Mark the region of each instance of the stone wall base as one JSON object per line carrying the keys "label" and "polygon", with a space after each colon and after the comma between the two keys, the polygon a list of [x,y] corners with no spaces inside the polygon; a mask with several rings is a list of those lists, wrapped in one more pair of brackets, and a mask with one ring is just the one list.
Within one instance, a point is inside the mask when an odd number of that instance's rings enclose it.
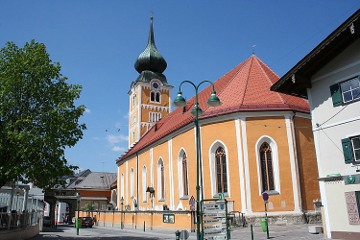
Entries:
{"label": "stone wall base", "polygon": [[[304,224],[322,224],[321,212],[305,212],[307,213],[277,215],[268,215],[268,224],[271,225],[293,225],[299,224],[297,225]],[[255,226],[261,226],[261,219],[266,217],[264,213],[264,216],[247,216],[246,219],[248,224],[252,223]]]}

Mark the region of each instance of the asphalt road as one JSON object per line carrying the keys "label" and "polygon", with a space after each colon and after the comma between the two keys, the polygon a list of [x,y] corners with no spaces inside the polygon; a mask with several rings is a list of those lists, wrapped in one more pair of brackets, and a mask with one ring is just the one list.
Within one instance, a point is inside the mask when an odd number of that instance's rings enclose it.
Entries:
{"label": "asphalt road", "polygon": [[[140,240],[142,239],[147,240],[166,240],[175,239],[175,230],[171,229],[157,229],[144,231],[141,229],[121,229],[117,227],[102,227],[98,226],[91,228],[81,228],[78,235],[74,226],[60,225],[55,229],[47,228],[36,237],[31,240],[53,240],[57,239],[68,240],[78,239],[76,240],[95,239],[113,240],[117,239]],[[237,227],[231,229],[231,239],[242,240],[263,240],[267,239],[278,240],[323,240],[327,238],[322,233],[316,234],[309,233],[308,227],[312,225],[301,225],[275,226],[269,225],[269,238],[267,238],[267,233],[263,231],[261,227],[254,227],[252,232],[250,227]],[[191,232],[188,240],[196,240],[196,232]]]}
{"label": "asphalt road", "polygon": [[[79,235],[77,235],[77,232],[74,226],[60,225],[56,229],[52,228],[45,228],[43,232],[40,232],[40,234],[31,240],[53,240],[57,239],[66,240],[78,239],[76,240],[87,239],[93,239],[116,240],[120,239],[125,240],[125,239],[134,240],[139,240],[143,239],[150,240],[169,239],[168,233],[161,236],[153,236],[155,235],[159,235],[159,232],[155,234],[151,232],[129,231],[123,231],[118,229],[104,228],[92,227],[94,228],[79,228]],[[175,238],[175,233],[173,238]]]}

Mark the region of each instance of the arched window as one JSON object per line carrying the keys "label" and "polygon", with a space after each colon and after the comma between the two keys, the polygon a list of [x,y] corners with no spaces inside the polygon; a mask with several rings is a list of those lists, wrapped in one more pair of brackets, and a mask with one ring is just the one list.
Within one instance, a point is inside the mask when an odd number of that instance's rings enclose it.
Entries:
{"label": "arched window", "polygon": [[130,173],[130,197],[134,197],[134,170],[135,169],[131,168]]}
{"label": "arched window", "polygon": [[147,171],[146,166],[143,166],[142,173],[142,196],[143,202],[147,201],[147,191],[146,193],[147,187]]}
{"label": "arched window", "polygon": [[165,199],[165,180],[164,165],[162,159],[160,159],[158,163],[158,198],[162,200]]}
{"label": "arched window", "polygon": [[185,152],[184,151],[182,158],[182,179],[183,191],[183,195],[187,195],[189,194],[188,191],[188,179],[187,162],[187,157]]}
{"label": "arched window", "polygon": [[265,143],[262,143],[259,150],[260,162],[261,173],[262,187],[262,192],[267,191],[275,190],[274,178],[273,165],[272,151],[270,146],[267,142],[263,142]]}
{"label": "arched window", "polygon": [[150,94],[151,94],[150,99],[153,103],[155,100],[155,92],[152,91]]}
{"label": "arched window", "polygon": [[133,107],[136,106],[136,94],[133,94],[132,99],[132,103]]}
{"label": "arched window", "polygon": [[156,94],[155,100],[156,102],[160,102],[160,94],[158,91]]}
{"label": "arched window", "polygon": [[151,91],[150,95],[151,101],[151,102],[155,102],[160,103],[160,92]]}
{"label": "arched window", "polygon": [[119,196],[120,198],[123,197],[125,198],[124,193],[126,192],[124,191],[125,185],[125,180],[124,173],[122,173],[121,176],[121,189],[120,190],[121,194],[120,195],[122,196]]}
{"label": "arched window", "polygon": [[257,171],[258,176],[259,180],[258,182],[259,196],[265,191],[272,195],[279,194],[281,190],[280,182],[279,159],[278,146],[274,139],[269,136],[264,136],[260,137],[255,145],[254,149],[256,153]]}
{"label": "arched window", "polygon": [[150,112],[149,115],[149,122],[156,122],[160,120],[161,118],[161,113],[155,112]]}
{"label": "arched window", "polygon": [[215,153],[215,160],[216,180],[216,187],[217,193],[225,193],[228,191],[227,178],[227,174],[226,155],[225,151],[222,147],[218,147]]}

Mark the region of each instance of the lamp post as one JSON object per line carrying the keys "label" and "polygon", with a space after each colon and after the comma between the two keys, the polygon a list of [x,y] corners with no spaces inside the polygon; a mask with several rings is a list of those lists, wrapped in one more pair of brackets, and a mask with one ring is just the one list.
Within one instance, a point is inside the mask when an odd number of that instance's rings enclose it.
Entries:
{"label": "lamp post", "polygon": [[153,204],[153,200],[155,192],[155,189],[153,187],[149,187],[148,185],[146,192],[149,193],[150,198],[151,202],[151,208],[153,209],[154,208]]}
{"label": "lamp post", "polygon": [[80,198],[81,196],[80,195],[77,191],[76,193],[77,209],[77,219],[76,217],[75,223],[77,235],[79,235],[80,223],[81,225],[79,212]]}
{"label": "lamp post", "polygon": [[150,194],[149,195],[151,203],[151,214],[150,229],[153,230],[153,216],[154,204],[154,200],[153,200],[155,195],[155,191],[154,187],[149,187],[148,185],[146,192]]}
{"label": "lamp post", "polygon": [[200,108],[198,100],[198,91],[200,86],[204,83],[208,83],[212,85],[212,92],[208,100],[207,104],[214,107],[222,105],[220,101],[216,94],[215,90],[214,85],[211,81],[207,80],[201,81],[197,86],[192,82],[188,80],[180,82],[178,94],[173,103],[176,107],[186,106],[186,100],[182,95],[181,88],[184,83],[188,83],[194,87],[195,91],[195,100],[193,109],[191,111],[191,115],[195,117],[196,142],[196,162],[197,166],[196,179],[196,197],[197,195],[196,204],[197,204],[196,208],[197,222],[196,220],[197,226],[197,239],[203,239],[200,228],[202,225],[202,218],[201,201],[203,196],[200,194],[200,190],[202,191],[202,182],[201,173],[200,168],[201,170],[201,154],[200,141],[199,118],[203,113],[202,109]]}
{"label": "lamp post", "polygon": [[123,195],[120,200],[121,206],[121,229],[125,228],[124,227],[123,218],[123,213],[124,215],[123,211],[123,207],[124,201]]}

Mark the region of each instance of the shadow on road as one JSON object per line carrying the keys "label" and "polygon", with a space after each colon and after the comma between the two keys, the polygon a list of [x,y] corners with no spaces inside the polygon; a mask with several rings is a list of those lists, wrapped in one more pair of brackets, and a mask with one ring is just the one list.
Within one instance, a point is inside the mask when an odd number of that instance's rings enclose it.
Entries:
{"label": "shadow on road", "polygon": [[[60,225],[53,228],[48,227],[44,227],[42,232],[34,238],[31,238],[31,240],[59,240],[57,239],[64,240],[75,240],[73,239],[82,240],[94,239],[115,240],[120,240],[118,239],[125,240],[157,240],[161,238],[154,237],[148,236],[150,237],[140,236],[142,237],[136,236],[131,236],[126,234],[119,236],[100,236],[97,233],[96,228],[80,228],[80,235],[75,235],[76,231],[73,225]],[[85,229],[88,229],[89,231],[84,232]]]}

